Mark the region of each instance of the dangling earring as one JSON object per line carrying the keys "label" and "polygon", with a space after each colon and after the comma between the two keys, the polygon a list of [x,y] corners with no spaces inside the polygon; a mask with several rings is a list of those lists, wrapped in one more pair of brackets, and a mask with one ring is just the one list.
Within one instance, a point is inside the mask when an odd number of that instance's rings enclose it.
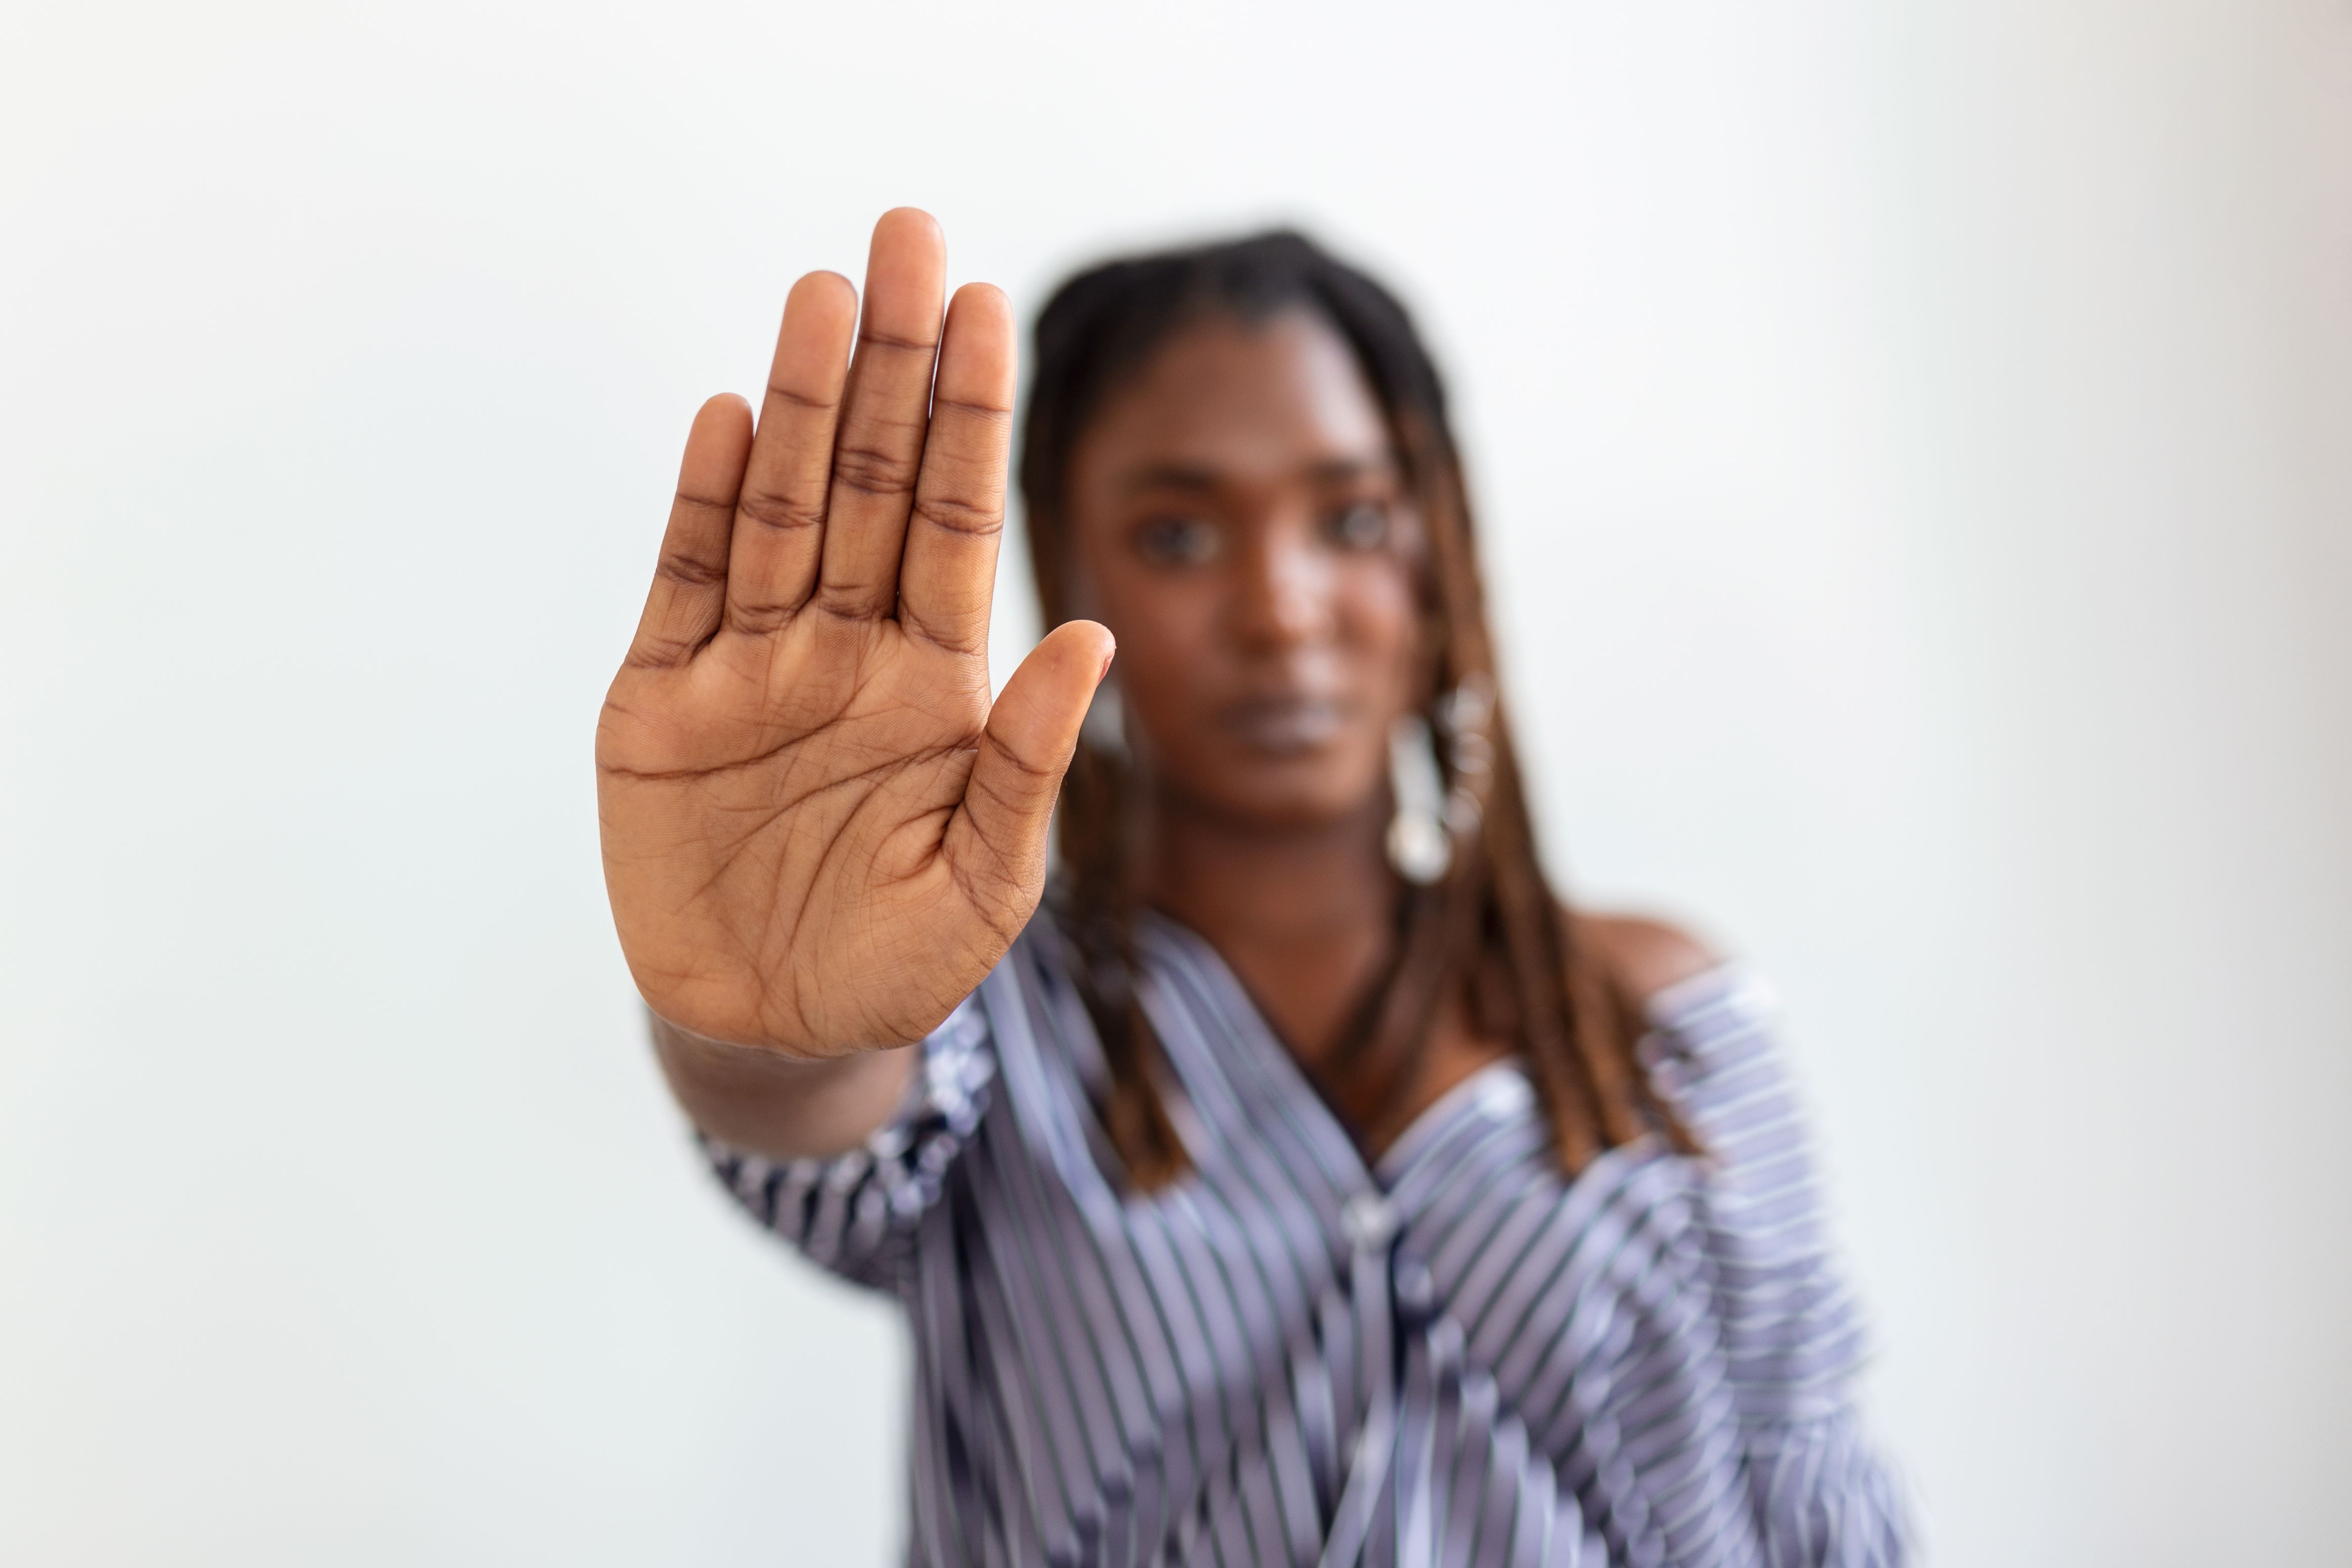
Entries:
{"label": "dangling earring", "polygon": [[1079,743],[1110,757],[1126,762],[1131,755],[1126,734],[1123,702],[1114,678],[1108,678],[1097,684],[1081,727]]}
{"label": "dangling earring", "polygon": [[1440,880],[1453,863],[1453,846],[1444,816],[1448,802],[1430,727],[1420,715],[1409,714],[1395,721],[1390,735],[1390,768],[1394,813],[1386,836],[1386,850],[1393,868],[1409,882],[1425,886]]}
{"label": "dangling earring", "polygon": [[1431,725],[1419,715],[1406,714],[1392,727],[1390,739],[1391,783],[1395,809],[1386,837],[1386,851],[1393,868],[1409,881],[1424,886],[1442,880],[1453,865],[1456,840],[1468,843],[1478,831],[1482,817],[1481,794],[1492,764],[1491,723],[1495,709],[1494,684],[1484,672],[1473,671],[1433,705],[1433,715],[1445,741],[1453,776],[1450,788],[1441,769]]}
{"label": "dangling earring", "polygon": [[1445,803],[1445,822],[1455,837],[1466,840],[1477,831],[1482,816],[1480,803],[1493,759],[1491,726],[1496,706],[1494,683],[1485,672],[1470,671],[1436,706],[1436,717],[1446,739],[1453,780]]}

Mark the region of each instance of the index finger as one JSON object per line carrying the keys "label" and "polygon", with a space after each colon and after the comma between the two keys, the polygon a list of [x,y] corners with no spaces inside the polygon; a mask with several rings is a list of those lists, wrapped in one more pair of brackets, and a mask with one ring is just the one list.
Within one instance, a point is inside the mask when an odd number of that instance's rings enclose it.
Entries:
{"label": "index finger", "polygon": [[898,616],[904,628],[953,652],[982,653],[985,650],[995,565],[1003,521],[1015,373],[1014,335],[1010,305],[1002,291],[988,284],[970,284],[958,290],[948,310],[928,434],[900,569]]}

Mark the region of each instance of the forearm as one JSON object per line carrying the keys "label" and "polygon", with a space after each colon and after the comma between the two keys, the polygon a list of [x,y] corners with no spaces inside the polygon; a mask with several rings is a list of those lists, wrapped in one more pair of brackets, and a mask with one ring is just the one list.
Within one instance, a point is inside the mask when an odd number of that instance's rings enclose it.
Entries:
{"label": "forearm", "polygon": [[675,1099],[698,1130],[738,1151],[779,1159],[828,1158],[854,1149],[882,1126],[900,1102],[922,1057],[919,1045],[817,1061],[797,1060],[769,1050],[708,1040],[648,1014],[657,1057]]}

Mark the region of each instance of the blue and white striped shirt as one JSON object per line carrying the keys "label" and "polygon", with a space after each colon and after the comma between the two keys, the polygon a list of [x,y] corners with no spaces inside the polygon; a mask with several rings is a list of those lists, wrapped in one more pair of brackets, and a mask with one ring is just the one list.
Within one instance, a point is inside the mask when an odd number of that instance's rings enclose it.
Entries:
{"label": "blue and white striped shirt", "polygon": [[1905,1558],[1895,1490],[1864,1441],[1850,1400],[1862,1342],[1853,1305],[1831,1267],[1799,1120],[1770,1043],[1769,998],[1753,976],[1726,966],[1655,998],[1643,1060],[1708,1151],[1685,1158],[1650,1140],[1610,1152],[1565,1182],[1519,1065],[1497,1062],[1454,1089],[1369,1165],[1220,960],[1197,936],[1157,919],[1141,932],[1144,1002],[1181,1091],[1171,1107],[1195,1168],[1163,1192],[1126,1194],[1093,1109],[1103,1068],[1058,936],[1042,917],[925,1047],[908,1104],[864,1149],[832,1161],[773,1162],[709,1146],[726,1184],[759,1217],[831,1270],[897,1295],[912,1318],[916,1359],[909,1559],[919,1564],[1584,1565],[1894,1564]]}

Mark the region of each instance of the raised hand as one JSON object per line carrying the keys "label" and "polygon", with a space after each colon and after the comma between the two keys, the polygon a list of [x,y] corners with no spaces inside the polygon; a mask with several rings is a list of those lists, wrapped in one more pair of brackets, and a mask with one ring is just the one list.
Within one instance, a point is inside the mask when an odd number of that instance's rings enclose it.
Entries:
{"label": "raised hand", "polygon": [[606,882],[624,952],[641,992],[658,1016],[702,1037],[814,1058],[903,1044],[932,1029],[1000,959],[1039,900],[1050,812],[1088,701],[1112,657],[1109,633],[1089,621],[1063,625],[1030,653],[992,708],[986,658],[989,610],[1004,500],[1015,357],[1010,308],[995,288],[966,285],[942,314],[944,243],[928,215],[899,208],[875,227],[862,320],[854,289],[836,273],[810,273],[791,290],[757,426],[741,398],[713,397],[695,417],[653,585],[637,632],[600,716],[595,747]]}

